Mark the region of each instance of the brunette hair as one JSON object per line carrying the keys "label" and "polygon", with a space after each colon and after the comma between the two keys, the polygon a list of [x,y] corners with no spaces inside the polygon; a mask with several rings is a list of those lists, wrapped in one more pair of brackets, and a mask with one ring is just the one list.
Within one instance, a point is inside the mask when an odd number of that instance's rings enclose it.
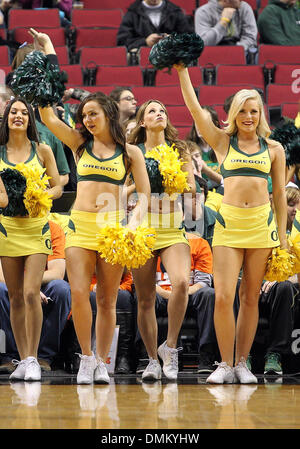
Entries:
{"label": "brunette hair", "polygon": [[76,152],[77,157],[80,158],[87,143],[93,140],[93,136],[87,129],[83,123],[83,118],[82,114],[83,108],[88,102],[92,101],[96,101],[102,109],[105,115],[108,119],[109,125],[109,129],[112,137],[115,142],[121,145],[123,149],[124,157],[127,162],[127,170],[130,165],[130,159],[126,149],[126,140],[124,131],[119,121],[119,110],[116,102],[111,98],[103,93],[99,91],[91,94],[84,98],[84,99],[80,104],[77,111],[77,122],[82,126],[78,129],[84,141],[78,148]]}
{"label": "brunette hair", "polygon": [[27,130],[27,136],[30,141],[34,141],[39,143],[39,136],[36,125],[35,120],[34,112],[32,107],[24,98],[20,97],[14,97],[7,105],[4,112],[0,127],[0,145],[5,145],[8,141],[9,137],[8,116],[12,107],[14,103],[19,101],[24,104],[28,111],[29,120]]}

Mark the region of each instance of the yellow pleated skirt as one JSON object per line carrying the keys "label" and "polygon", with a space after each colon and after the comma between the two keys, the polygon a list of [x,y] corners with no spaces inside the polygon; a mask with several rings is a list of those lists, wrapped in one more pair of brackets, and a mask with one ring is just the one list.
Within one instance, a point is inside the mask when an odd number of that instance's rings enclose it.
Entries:
{"label": "yellow pleated skirt", "polygon": [[173,245],[179,243],[184,243],[189,245],[189,243],[185,233],[185,230],[183,224],[183,217],[181,211],[176,211],[176,212],[161,214],[163,213],[155,213],[149,212],[146,216],[143,221],[143,225],[154,228],[156,232],[156,239],[153,250],[157,250],[165,248]]}
{"label": "yellow pleated skirt", "polygon": [[72,210],[68,223],[66,235],[66,244],[65,248],[74,247],[79,247],[95,251],[98,251],[97,239],[97,235],[102,227],[107,226],[113,226],[123,221],[125,217],[125,213],[124,210],[119,210],[103,212],[88,212],[77,210]]}
{"label": "yellow pleated skirt", "polygon": [[276,225],[271,207],[269,203],[260,206],[249,208],[241,208],[227,204],[222,203],[216,218],[212,246],[224,246],[236,248],[269,248],[276,247],[280,244]]}
{"label": "yellow pleated skirt", "polygon": [[18,257],[36,254],[52,254],[51,235],[50,228],[47,217],[38,218],[20,217],[11,217],[1,216],[0,229],[0,256]]}

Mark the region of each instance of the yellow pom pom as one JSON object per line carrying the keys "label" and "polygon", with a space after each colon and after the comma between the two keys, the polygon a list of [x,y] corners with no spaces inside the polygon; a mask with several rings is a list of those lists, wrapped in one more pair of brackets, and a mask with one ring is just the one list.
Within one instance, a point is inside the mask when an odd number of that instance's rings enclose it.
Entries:
{"label": "yellow pom pom", "polygon": [[267,267],[264,279],[268,281],[274,281],[281,282],[286,280],[294,274],[295,265],[296,257],[286,249],[282,249],[279,247],[275,247],[277,248],[273,248],[272,253],[268,260]]}
{"label": "yellow pom pom", "polygon": [[174,147],[174,143],[170,146],[166,144],[164,144],[147,151],[145,155],[146,158],[153,158],[159,162],[159,170],[163,178],[163,184],[165,192],[170,196],[176,193],[181,193],[185,191],[185,190],[189,190],[189,186],[187,182],[187,177],[188,173],[181,170],[181,166],[185,163],[180,159],[178,150]]}
{"label": "yellow pom pom", "polygon": [[289,238],[288,241],[288,242],[290,246],[290,251],[295,257],[294,269],[294,273],[292,274],[296,274],[300,273],[300,233],[297,233],[297,234],[294,239]]}
{"label": "yellow pom pom", "polygon": [[[52,201],[46,189],[48,185],[48,180],[51,178],[45,175],[41,176],[40,171],[35,168],[31,168],[22,163],[19,164],[17,164],[15,168],[23,174],[26,179],[26,183],[27,187],[24,196],[24,204],[27,210],[30,217],[35,218],[46,216],[50,210],[52,206]],[[45,173],[46,169],[44,169],[43,174]]]}
{"label": "yellow pom pom", "polygon": [[151,228],[146,228],[139,225],[135,232],[118,224],[115,226],[106,226],[102,228],[97,236],[98,246],[98,251],[101,257],[105,259],[105,261],[113,265],[118,264],[125,266],[129,269],[134,268],[138,268],[146,263],[149,258],[152,257],[152,252],[156,236],[155,230]]}

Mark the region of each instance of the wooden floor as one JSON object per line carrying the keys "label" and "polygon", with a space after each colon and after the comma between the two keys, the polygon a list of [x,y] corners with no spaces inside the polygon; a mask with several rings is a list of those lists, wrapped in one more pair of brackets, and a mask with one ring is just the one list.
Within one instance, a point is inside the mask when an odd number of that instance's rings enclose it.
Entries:
{"label": "wooden floor", "polygon": [[177,383],[158,382],[154,383],[143,383],[135,375],[112,377],[110,385],[76,385],[76,376],[63,376],[43,377],[42,382],[9,382],[8,377],[0,376],[0,429],[7,429],[300,429],[300,376],[264,379],[261,375],[258,385],[209,385],[205,383],[206,377],[190,374],[180,375]]}

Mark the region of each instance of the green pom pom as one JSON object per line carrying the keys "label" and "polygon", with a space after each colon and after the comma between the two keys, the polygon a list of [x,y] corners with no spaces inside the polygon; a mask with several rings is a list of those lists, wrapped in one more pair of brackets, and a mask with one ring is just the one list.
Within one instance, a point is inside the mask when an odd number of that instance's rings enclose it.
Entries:
{"label": "green pom pom", "polygon": [[198,59],[202,52],[204,47],[203,41],[199,35],[195,33],[174,33],[162,39],[152,47],[149,57],[149,61],[156,69],[160,70],[164,68],[168,68],[171,69],[174,64],[182,63],[183,65],[188,66],[195,60]]}
{"label": "green pom pom", "polygon": [[25,207],[23,202],[24,198],[24,194],[26,190],[26,179],[18,170],[14,169],[6,168],[0,174],[8,196],[9,203],[4,209],[0,209],[0,213],[5,216],[24,216],[29,214]]}
{"label": "green pom pom", "polygon": [[159,193],[159,194],[164,192],[163,183],[162,185],[163,178],[159,170],[159,165],[158,161],[152,158],[146,158],[145,161],[146,167],[148,174],[151,190],[152,193]]}
{"label": "green pom pom", "polygon": [[275,128],[270,135],[270,139],[276,140],[276,141],[280,142],[283,147],[285,151],[286,162],[287,166],[295,165],[300,163],[300,130],[292,123],[287,123],[282,126]]}
{"label": "green pom pom", "polygon": [[50,63],[49,59],[42,52],[34,51],[27,55],[22,64],[14,72],[11,83],[11,87],[14,93],[24,98],[34,106],[39,106],[43,107],[50,106],[60,101],[64,94],[67,77],[65,72],[60,72],[57,65]]}

